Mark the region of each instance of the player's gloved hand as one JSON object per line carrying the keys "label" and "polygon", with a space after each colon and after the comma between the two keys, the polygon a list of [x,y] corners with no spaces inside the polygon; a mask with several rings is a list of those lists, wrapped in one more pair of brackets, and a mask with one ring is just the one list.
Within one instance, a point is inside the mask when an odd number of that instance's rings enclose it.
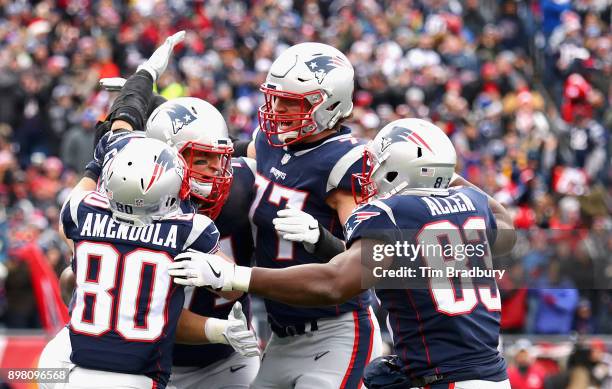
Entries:
{"label": "player's gloved hand", "polygon": [[163,44],[155,50],[151,57],[137,68],[137,71],[141,70],[145,70],[150,73],[154,83],[160,75],[164,72],[167,66],[173,50],[176,45],[184,40],[185,36],[185,31],[180,31],[167,38]]}
{"label": "player's gloved hand", "polygon": [[277,215],[279,217],[273,219],[273,223],[277,232],[286,240],[307,243],[313,245],[317,243],[320,237],[319,224],[315,218],[309,214],[300,210],[292,208],[288,208],[277,211]]}
{"label": "player's gloved hand", "polygon": [[135,132],[127,130],[116,130],[114,131],[109,131],[100,138],[94,150],[93,158],[86,166],[86,170],[92,172],[95,177],[99,177],[105,164],[134,137],[144,137],[145,135],[141,132]]}
{"label": "player's gloved hand", "polygon": [[122,89],[125,84],[127,80],[125,78],[119,77],[112,77],[108,78],[103,78],[99,80],[99,86],[108,91],[113,91],[111,92],[119,91]]}
{"label": "player's gloved hand", "polygon": [[211,343],[217,343],[228,344],[243,356],[248,357],[260,356],[260,352],[257,339],[254,331],[248,329],[247,319],[242,310],[241,303],[237,301],[232,308],[232,310],[228,316],[228,320],[223,320],[214,318],[210,318],[206,321],[205,328],[206,336]]}
{"label": "player's gloved hand", "polygon": [[169,265],[169,274],[174,278],[174,282],[181,285],[203,287],[209,287],[215,290],[229,291],[233,290],[248,291],[251,269],[247,267],[237,266],[216,255],[192,251],[188,251],[175,256],[175,262]]}

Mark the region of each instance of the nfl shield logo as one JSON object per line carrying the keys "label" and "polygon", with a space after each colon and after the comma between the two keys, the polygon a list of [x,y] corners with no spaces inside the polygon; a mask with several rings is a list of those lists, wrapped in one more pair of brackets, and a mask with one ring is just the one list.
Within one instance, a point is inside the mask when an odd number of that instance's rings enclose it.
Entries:
{"label": "nfl shield logo", "polygon": [[289,154],[285,154],[281,160],[281,164],[283,164],[283,165],[287,163],[291,157],[291,155]]}
{"label": "nfl shield logo", "polygon": [[140,207],[144,206],[144,199],[135,199],[135,206]]}

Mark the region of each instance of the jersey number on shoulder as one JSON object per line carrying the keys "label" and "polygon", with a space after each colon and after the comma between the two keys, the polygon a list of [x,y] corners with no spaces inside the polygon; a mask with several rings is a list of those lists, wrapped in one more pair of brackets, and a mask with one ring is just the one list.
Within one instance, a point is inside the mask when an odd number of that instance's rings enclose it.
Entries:
{"label": "jersey number on shoulder", "polygon": [[[429,224],[423,228],[417,236],[417,242],[426,245],[439,245],[444,238],[452,247],[464,247],[468,244],[482,244],[483,240],[481,235],[485,234],[486,226],[483,217],[472,217],[467,219],[461,228],[465,236],[464,240],[458,226],[447,220],[440,221]],[[458,298],[455,293],[454,280],[450,278],[440,277],[431,278],[430,291],[438,312],[451,316],[471,313],[478,303],[477,294],[471,279],[467,277],[461,277],[460,281],[461,285],[462,297]],[[491,280],[492,286],[479,286],[477,290],[480,300],[489,311],[501,311],[501,298],[495,283]],[[460,261],[455,259],[443,258],[439,255],[423,255],[426,265],[433,269],[442,269],[452,266],[456,269],[469,269],[466,265],[467,260]],[[483,257],[484,263],[488,269],[492,269],[492,260],[487,242],[485,253]],[[491,292],[493,287],[495,291],[495,295]]]}
{"label": "jersey number on shoulder", "polygon": [[[260,204],[265,192],[271,183],[272,188],[267,199],[268,202],[280,207],[281,200],[286,200],[287,205],[292,208],[302,210],[306,202],[308,196],[307,192],[290,188],[273,182],[257,173],[255,178],[256,194],[250,210],[249,215],[252,221],[255,211]],[[277,233],[277,253],[276,260],[284,261],[293,259],[293,243],[284,239]]]}
{"label": "jersey number on shoulder", "polygon": [[[166,323],[165,314],[169,291],[172,284],[166,268],[173,260],[167,253],[145,249],[137,249],[123,256],[109,243],[82,242],[75,249],[77,291],[75,303],[71,318],[71,327],[76,332],[88,335],[100,336],[114,328],[125,340],[142,341],[154,341],[160,336]],[[109,292],[113,289],[117,290],[117,299]],[[120,265],[123,269],[120,281],[118,277]],[[112,324],[113,313],[116,318]]]}

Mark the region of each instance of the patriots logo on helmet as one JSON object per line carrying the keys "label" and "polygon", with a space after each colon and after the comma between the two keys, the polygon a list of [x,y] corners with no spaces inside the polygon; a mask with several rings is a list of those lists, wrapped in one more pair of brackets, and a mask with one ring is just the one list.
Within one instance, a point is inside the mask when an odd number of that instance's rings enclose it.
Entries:
{"label": "patriots logo on helmet", "polygon": [[433,151],[425,140],[415,132],[409,129],[402,127],[394,126],[390,132],[390,139],[393,141],[406,141],[411,142],[415,144],[419,147],[424,147],[432,153],[434,153]]}
{"label": "patriots logo on helmet", "polygon": [[167,111],[166,111],[171,121],[173,129],[173,134],[176,135],[182,128],[190,123],[196,119],[196,116],[185,107],[179,104],[173,104],[168,107]]}
{"label": "patriots logo on helmet", "polygon": [[329,72],[334,69],[338,67],[343,67],[347,66],[345,62],[342,58],[338,57],[326,56],[318,56],[304,63],[312,73],[313,72],[319,84],[321,84]]}
{"label": "patriots logo on helmet", "polygon": [[175,161],[176,156],[172,154],[169,150],[164,149],[160,154],[155,161],[154,165],[154,169],[152,175],[148,184],[145,189],[143,186],[143,194],[150,190],[154,183],[158,181],[162,177],[166,170],[174,168],[176,164]]}

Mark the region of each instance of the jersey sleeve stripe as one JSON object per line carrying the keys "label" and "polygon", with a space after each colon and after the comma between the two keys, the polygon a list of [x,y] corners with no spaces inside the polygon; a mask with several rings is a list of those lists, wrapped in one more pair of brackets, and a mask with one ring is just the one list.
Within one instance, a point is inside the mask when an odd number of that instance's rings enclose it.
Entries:
{"label": "jersey sleeve stripe", "polygon": [[201,215],[194,215],[193,221],[192,228],[188,237],[183,247],[183,251],[184,250],[190,247],[200,236],[212,222],[211,218]]}
{"label": "jersey sleeve stripe", "polygon": [[69,197],[68,201],[70,208],[70,215],[72,220],[77,227],[78,225],[78,209],[80,204],[86,196],[90,194],[96,192],[79,192],[75,193],[71,193]]}
{"label": "jersey sleeve stripe", "polygon": [[353,148],[346,154],[340,158],[332,169],[330,173],[327,181],[326,190],[328,192],[334,189],[338,186],[348,170],[353,164],[361,158],[365,145],[360,145]]}
{"label": "jersey sleeve stripe", "polygon": [[397,226],[397,222],[396,221],[392,210],[388,205],[383,202],[379,200],[375,200],[370,203],[370,204],[375,206],[386,212],[386,213],[391,221]]}

